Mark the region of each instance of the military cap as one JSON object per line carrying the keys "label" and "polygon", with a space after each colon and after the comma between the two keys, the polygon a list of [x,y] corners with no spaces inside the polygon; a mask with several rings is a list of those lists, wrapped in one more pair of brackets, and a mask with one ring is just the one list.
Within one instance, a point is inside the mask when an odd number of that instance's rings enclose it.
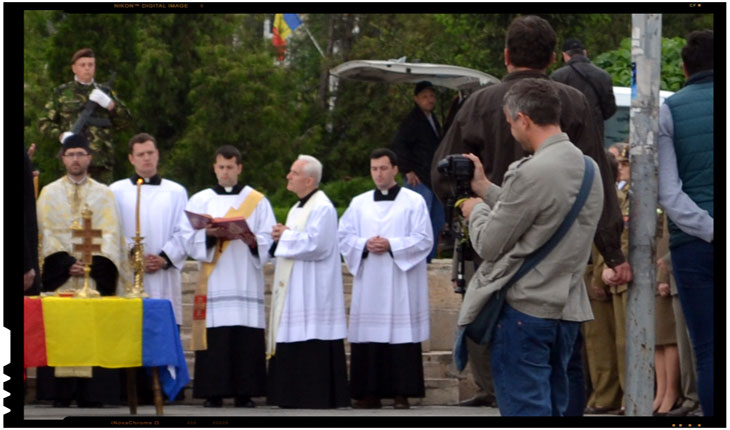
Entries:
{"label": "military cap", "polygon": [[74,64],[77,59],[84,57],[89,57],[94,58],[94,53],[92,49],[90,48],[82,48],[74,53],[71,59],[71,64]]}

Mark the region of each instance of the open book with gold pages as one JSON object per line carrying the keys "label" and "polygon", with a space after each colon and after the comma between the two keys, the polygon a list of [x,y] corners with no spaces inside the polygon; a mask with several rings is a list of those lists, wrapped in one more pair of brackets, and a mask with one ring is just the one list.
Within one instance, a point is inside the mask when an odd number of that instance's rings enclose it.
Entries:
{"label": "open book with gold pages", "polygon": [[218,227],[223,229],[225,234],[221,239],[226,240],[230,240],[241,239],[248,245],[252,247],[256,245],[255,235],[251,231],[244,217],[214,218],[209,215],[196,213],[185,210],[187,216],[192,227],[196,230],[209,227]]}

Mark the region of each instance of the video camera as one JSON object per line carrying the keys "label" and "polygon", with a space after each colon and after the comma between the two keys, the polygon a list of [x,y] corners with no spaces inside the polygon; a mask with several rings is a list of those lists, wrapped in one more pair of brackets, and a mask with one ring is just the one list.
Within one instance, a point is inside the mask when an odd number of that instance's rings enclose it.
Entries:
{"label": "video camera", "polygon": [[458,154],[451,154],[440,160],[437,165],[437,170],[443,175],[454,180],[454,184],[452,188],[452,193],[446,203],[448,232],[455,237],[457,244],[454,257],[457,261],[457,272],[455,293],[464,294],[466,285],[464,274],[466,257],[473,253],[466,228],[466,221],[457,207],[457,216],[454,216],[455,204],[461,200],[474,196],[470,186],[475,170],[475,164],[468,158]]}
{"label": "video camera", "polygon": [[440,173],[447,177],[455,179],[455,188],[452,196],[455,202],[460,199],[469,197],[473,195],[470,184],[473,177],[475,168],[474,164],[470,159],[458,154],[452,154],[444,158],[438,162],[437,169]]}

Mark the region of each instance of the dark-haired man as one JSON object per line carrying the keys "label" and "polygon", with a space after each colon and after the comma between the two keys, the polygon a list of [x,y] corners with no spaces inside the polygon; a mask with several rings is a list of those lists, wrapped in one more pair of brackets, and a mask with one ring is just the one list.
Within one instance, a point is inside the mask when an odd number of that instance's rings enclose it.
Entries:
{"label": "dark-haired man", "polygon": [[[511,164],[501,187],[489,181],[476,155],[466,154],[476,165],[471,187],[477,197],[467,200],[462,206],[463,215],[469,218],[469,235],[475,250],[484,260],[470,282],[459,315],[459,326],[471,323],[494,292],[504,287],[528,256],[540,249],[556,232],[573,205],[588,167],[598,168],[593,160],[585,162],[583,155],[560,129],[561,100],[551,81],[543,79],[522,79],[510,88],[504,98],[504,113],[512,134],[525,152],[535,154]],[[603,189],[600,174],[595,174],[589,184],[589,193],[575,220],[554,248],[531,270],[506,290],[506,300],[497,322],[490,348],[492,370],[500,413],[504,416],[564,416],[568,408],[569,398],[568,367],[581,322],[593,319],[583,275],[590,253],[591,245],[603,204]]]}
{"label": "dark-haired man", "polygon": [[592,108],[596,127],[603,142],[604,132],[604,121],[611,117],[617,110],[613,88],[613,82],[611,76],[604,70],[592,64],[582,43],[576,39],[567,39],[563,45],[562,50],[562,58],[566,65],[553,72],[550,76],[553,80],[560,82],[580,90],[586,97]]}
{"label": "dark-haired man", "polygon": [[110,183],[112,179],[112,170],[114,165],[113,133],[126,125],[131,116],[129,111],[108,85],[95,82],[96,58],[92,48],[82,48],[73,54],[70,61],[75,80],[61,85],[55,89],[50,101],[45,105],[46,113],[39,121],[41,131],[47,138],[61,141],[72,129],[84,110],[88,101],[93,101],[95,105],[85,125],[79,132],[86,137],[95,155],[95,162],[90,171],[92,176],[104,183]]}
{"label": "dark-haired man", "polygon": [[138,181],[142,181],[139,201],[139,231],[144,240],[145,265],[144,286],[146,292],[153,298],[163,298],[171,301],[177,325],[183,325],[182,304],[181,271],[187,257],[184,240],[184,230],[190,226],[183,213],[188,201],[186,189],[174,181],[162,178],[158,173],[159,152],[155,138],[147,133],[139,133],[129,140],[129,160],[136,172],[130,177],[114,182],[110,187],[115,196],[128,249],[132,250],[136,233],[137,185]]}
{"label": "dark-haired man", "polygon": [[[485,173],[492,183],[500,184],[511,163],[523,157],[525,152],[512,135],[501,107],[504,94],[520,80],[530,78],[550,80],[544,71],[554,62],[555,54],[556,35],[550,24],[542,18],[535,16],[522,16],[514,19],[507,30],[504,58],[508,73],[499,84],[487,87],[472,94],[464,103],[436,152],[433,161],[431,174],[435,192],[442,199],[449,198],[451,181],[437,171],[437,162],[448,154],[461,153],[475,153],[480,159]],[[620,237],[623,225],[614,188],[614,182],[592,114],[590,105],[583,94],[575,88],[559,83],[554,83],[561,102],[560,127],[580,150],[597,162],[604,187],[604,204],[594,241],[609,267],[615,269],[611,282],[617,285],[627,283],[632,279],[631,268],[621,250]],[[585,387],[579,351],[582,347],[580,337],[570,371],[575,393],[575,400],[568,413],[573,416],[582,414],[585,402]]]}
{"label": "dark-haired man", "polygon": [[681,53],[684,73],[687,79],[684,87],[665,101],[660,110],[658,151],[659,161],[659,202],[669,216],[670,247],[672,263],[680,300],[696,357],[697,371],[697,389],[703,414],[709,416],[714,415],[714,357],[714,221],[714,33],[710,30],[691,32]]}
{"label": "dark-haired man", "polygon": [[[102,231],[101,238],[95,240],[101,250],[93,253],[89,282],[104,296],[118,295],[123,291],[123,279],[129,275],[127,268],[127,254],[113,193],[108,188],[88,176],[88,169],[92,161],[92,153],[86,138],[81,134],[68,136],[63,142],[60,157],[66,169],[66,175],[43,187],[37,202],[38,227],[40,232],[42,268],[42,291],[81,289],[84,281],[84,265],[73,248],[74,243],[79,243],[79,239],[72,239],[72,228],[83,226],[83,213],[87,208],[92,211],[91,227]],[[38,385],[37,396],[39,400],[53,400],[56,407],[67,407],[74,399],[80,407],[99,407],[103,404],[118,404],[120,391],[118,370],[98,367],[40,367],[38,371]]]}
{"label": "dark-haired man", "polygon": [[[134,257],[134,237],[137,231],[137,206],[138,202],[137,183],[141,180],[141,187],[139,197],[139,233],[143,237],[144,257],[144,288],[151,298],[168,299],[171,303],[178,328],[183,324],[181,272],[187,257],[184,239],[185,230],[191,228],[183,212],[187,203],[187,192],[181,185],[168,179],[162,179],[158,173],[159,152],[156,140],[151,134],[139,133],[131,138],[128,144],[128,159],[136,171],[132,176],[112,183],[110,188],[114,194],[121,220],[127,247],[130,251],[130,262]],[[145,370],[141,368],[136,371],[138,395],[141,404],[151,404],[153,398],[152,379],[146,376]],[[124,378],[130,374],[125,372]]]}
{"label": "dark-haired man", "polygon": [[426,202],[430,218],[434,240],[433,245],[428,261],[437,256],[438,236],[444,225],[445,217],[443,205],[433,191],[430,172],[432,159],[442,137],[442,132],[439,123],[434,114],[436,99],[434,88],[430,81],[421,81],[415,86],[413,98],[415,105],[408,115],[401,123],[392,143],[393,150],[398,157],[405,187],[417,192],[422,195]]}
{"label": "dark-haired man", "polygon": [[238,180],[242,170],[242,158],[239,150],[228,144],[216,150],[213,167],[219,183],[215,187],[202,190],[191,197],[187,207],[188,211],[217,218],[244,217],[255,238],[251,243],[240,239],[229,240],[222,227],[209,227],[192,232],[187,239],[188,253],[201,263],[200,277],[195,291],[193,315],[193,348],[195,352],[195,378],[193,397],[206,399],[204,407],[222,407],[223,397],[233,397],[235,407],[255,407],[251,398],[264,395],[266,387],[264,291],[263,267],[269,258],[268,250],[272,243],[271,228],[275,223],[272,207],[263,194],[246,185],[241,185]]}
{"label": "dark-haired man", "polygon": [[340,249],[348,268],[354,277],[350,313],[348,340],[351,344],[351,366],[350,373],[351,397],[357,400],[355,408],[380,408],[380,398],[394,398],[394,409],[409,409],[408,397],[424,397],[425,392],[421,350],[421,342],[429,339],[429,305],[426,260],[433,242],[427,207],[421,196],[413,191],[399,187],[394,180],[398,171],[396,155],[388,149],[377,149],[370,154],[370,174],[377,188],[354,197],[340,220],[338,233]]}

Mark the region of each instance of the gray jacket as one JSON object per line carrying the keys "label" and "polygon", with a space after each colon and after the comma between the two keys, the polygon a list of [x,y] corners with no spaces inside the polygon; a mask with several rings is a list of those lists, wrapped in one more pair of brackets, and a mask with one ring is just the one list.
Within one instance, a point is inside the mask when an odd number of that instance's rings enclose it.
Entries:
{"label": "gray jacket", "polygon": [[[547,241],[557,229],[569,211],[578,193],[585,169],[582,152],[570,142],[566,133],[559,133],[545,140],[532,157],[528,157],[511,164],[501,187],[492,184],[483,201],[475,206],[470,217],[470,236],[474,249],[484,260],[469,284],[460,312],[458,325],[469,324],[477,315],[493,292],[501,288],[516,272],[524,259]],[[519,311],[535,317],[576,321],[585,321],[593,319],[583,276],[591,250],[591,244],[603,206],[603,187],[600,175],[596,173],[588,198],[574,223],[550,254],[509,289],[505,301]]]}

